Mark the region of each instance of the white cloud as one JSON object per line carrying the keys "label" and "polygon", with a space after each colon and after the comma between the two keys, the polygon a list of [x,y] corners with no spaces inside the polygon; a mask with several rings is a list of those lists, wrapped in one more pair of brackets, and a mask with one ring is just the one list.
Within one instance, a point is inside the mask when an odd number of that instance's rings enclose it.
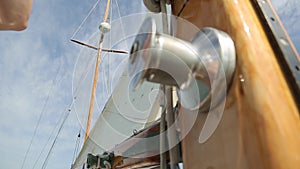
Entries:
{"label": "white cloud", "polygon": [[[0,126],[0,147],[0,159],[1,167],[6,168],[20,168],[23,160],[39,116],[50,90],[49,100],[46,106],[42,119],[32,146],[27,158],[24,169],[31,168],[48,139],[62,112],[66,109],[72,98],[72,74],[75,63],[80,47],[70,43],[69,39],[72,35],[96,0],[91,1],[72,0],[74,1],[60,0],[54,1],[34,1],[32,13],[27,30],[20,32],[0,32]],[[76,115],[73,111],[63,129],[52,155],[49,160],[48,168],[69,168],[71,163],[76,138],[79,127]],[[77,38],[83,40],[91,36],[90,31],[94,32],[98,29],[99,17],[103,12],[102,5],[84,26],[85,28],[78,34]],[[138,1],[133,1],[129,4],[130,8],[128,8],[127,3],[119,0],[122,15],[141,10],[140,8],[129,9],[134,5],[143,3]],[[37,164],[38,169],[41,165],[49,148],[50,141]],[[127,6],[124,10],[123,6]]]}
{"label": "white cloud", "polygon": [[[20,168],[23,159],[28,146],[40,113],[42,109],[48,94],[51,88],[49,100],[47,104],[36,136],[30,151],[24,168],[31,168],[35,160],[43,147],[60,115],[69,103],[71,99],[71,82],[73,67],[75,62],[77,49],[71,44],[68,39],[71,35],[72,31],[71,25],[76,25],[74,22],[79,13],[75,11],[73,16],[65,12],[64,8],[58,1],[54,4],[46,1],[35,1],[28,29],[22,32],[0,32],[0,89],[0,134],[1,140],[0,161],[2,168]],[[74,140],[70,139],[64,144],[57,145],[57,149],[61,150],[72,158],[71,146]],[[69,5],[68,11],[75,10],[82,10],[80,6],[76,7]],[[70,125],[76,126],[76,118],[71,116],[72,124],[69,120]],[[61,164],[59,168],[69,164],[66,162]],[[56,155],[55,159],[62,158]],[[62,9],[55,9],[59,6]],[[72,133],[72,129],[67,131]],[[61,136],[65,136],[64,131]],[[58,71],[57,79],[55,78]],[[87,2],[84,6],[88,5]]]}
{"label": "white cloud", "polygon": [[[96,0],[90,1],[74,0],[70,1],[66,0],[57,0],[53,1],[34,1],[33,11],[30,20],[28,29],[22,32],[0,32],[0,129],[0,163],[2,168],[8,168],[19,169],[27,149],[36,124],[50,89],[51,90],[48,102],[35,138],[27,160],[24,169],[30,169],[44,146],[54,127],[58,122],[61,115],[70,103],[72,98],[72,77],[76,59],[81,48],[69,42],[69,39],[80,24]],[[79,126],[75,112],[72,112],[60,136],[49,162],[48,168],[69,168],[71,163],[75,143]],[[75,38],[82,40],[86,40],[92,35],[91,32],[95,32],[101,20],[99,16],[103,15],[103,5],[95,11]],[[137,13],[146,9],[142,5],[142,1],[130,1],[130,3],[122,0],[118,0],[121,15],[127,15],[131,13]],[[119,16],[115,1],[113,6],[114,12],[112,18],[114,19]],[[43,161],[51,143],[49,143],[46,150],[37,166],[40,167]],[[294,20],[293,30],[299,31],[299,21]],[[124,29],[130,28],[130,25],[124,25]],[[111,62],[116,62],[117,58],[112,58]],[[121,45],[115,47],[126,48]],[[103,102],[98,104],[103,107]],[[299,36],[296,36],[299,42]]]}

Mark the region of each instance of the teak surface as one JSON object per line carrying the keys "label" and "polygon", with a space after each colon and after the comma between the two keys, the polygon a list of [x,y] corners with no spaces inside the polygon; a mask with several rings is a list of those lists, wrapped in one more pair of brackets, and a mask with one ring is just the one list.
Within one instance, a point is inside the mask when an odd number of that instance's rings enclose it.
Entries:
{"label": "teak surface", "polygon": [[[236,168],[263,169],[298,169],[300,166],[300,126],[299,113],[279,65],[265,33],[250,1],[240,0],[190,0],[180,16],[200,28],[205,27],[213,27],[227,32],[232,38],[235,43],[237,55],[237,65],[234,77],[233,82],[228,92],[225,110],[221,122],[215,132],[210,139],[201,145],[198,141],[200,132],[207,114],[199,114],[197,118],[196,123],[192,129],[182,142],[184,169],[231,169]],[[194,35],[187,36],[188,29],[180,24],[177,24],[175,32],[177,37],[188,40]],[[185,131],[185,124],[189,123],[189,118],[188,114],[181,108],[181,130]],[[177,0],[173,6],[173,15],[178,14],[185,0]]]}

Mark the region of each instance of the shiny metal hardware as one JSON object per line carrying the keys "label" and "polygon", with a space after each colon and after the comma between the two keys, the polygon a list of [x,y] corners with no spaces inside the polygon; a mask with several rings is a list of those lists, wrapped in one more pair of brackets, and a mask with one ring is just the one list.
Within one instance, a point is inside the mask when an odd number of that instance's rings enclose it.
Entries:
{"label": "shiny metal hardware", "polygon": [[105,152],[101,155],[94,155],[89,153],[87,156],[87,168],[92,169],[111,169],[112,167],[112,163],[115,157],[113,152]]}
{"label": "shiny metal hardware", "polygon": [[145,5],[149,11],[158,13],[161,12],[160,0],[143,0],[143,1]]}
{"label": "shiny metal hardware", "polygon": [[230,81],[231,81],[235,67],[235,49],[234,44],[230,37],[225,32],[212,28],[206,28],[202,29],[196,34],[191,42],[184,41],[180,39],[167,35],[156,32],[156,25],[154,19],[147,18],[142,25],[138,34],[132,46],[129,59],[129,74],[132,78],[130,86],[132,90],[138,88],[144,80],[178,87],[178,94],[181,105],[186,108],[191,109],[200,109],[200,111],[206,111],[210,108],[216,106],[219,102],[225,98],[226,92]]}
{"label": "shiny metal hardware", "polygon": [[[146,6],[149,11],[157,13],[161,12],[161,7],[160,0],[143,0],[145,6]],[[166,0],[166,3],[169,4],[171,3],[171,0]]]}
{"label": "shiny metal hardware", "polygon": [[111,27],[111,25],[110,24],[106,22],[102,22],[99,26],[99,30],[103,33],[106,33],[110,31]]}

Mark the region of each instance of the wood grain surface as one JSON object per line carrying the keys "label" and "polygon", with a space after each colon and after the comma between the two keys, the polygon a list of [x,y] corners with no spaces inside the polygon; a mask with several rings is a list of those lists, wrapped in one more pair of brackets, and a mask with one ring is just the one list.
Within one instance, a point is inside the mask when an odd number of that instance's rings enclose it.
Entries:
{"label": "wood grain surface", "polygon": [[[284,77],[271,46],[252,5],[250,1],[244,0],[190,0],[181,14],[180,17],[194,24],[199,28],[208,27],[212,27],[217,28],[226,32],[230,35],[235,43],[237,55],[237,66],[232,84],[228,93],[225,110],[221,122],[213,135],[209,140],[202,144],[198,142],[199,135],[207,114],[199,114],[196,120],[196,123],[189,133],[182,142],[184,169],[230,169],[234,168],[265,169],[298,169],[300,166],[300,124],[299,113],[290,91]],[[193,35],[193,31],[188,30],[178,22],[173,22],[176,26],[176,36],[182,39],[189,40]],[[181,109],[181,127],[183,132],[186,125],[189,121],[188,113]],[[173,14],[177,15],[183,6],[184,0],[177,0],[173,5]],[[191,32],[190,37],[186,32]]]}

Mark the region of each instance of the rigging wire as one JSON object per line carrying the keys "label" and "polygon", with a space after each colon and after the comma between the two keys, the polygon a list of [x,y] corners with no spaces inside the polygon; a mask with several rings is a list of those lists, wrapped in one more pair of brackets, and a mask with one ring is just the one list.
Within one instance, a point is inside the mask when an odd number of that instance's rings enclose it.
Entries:
{"label": "rigging wire", "polygon": [[[110,79],[110,53],[108,53],[107,56],[108,61],[106,62],[108,62],[107,67],[107,77],[106,74],[105,70],[103,70],[102,75],[103,79],[103,83],[108,96],[112,93],[111,92],[112,84],[111,83],[112,79]],[[110,20],[109,18],[110,25],[112,24],[113,10],[113,5],[112,7],[113,2],[111,0],[110,5],[111,3],[110,8]],[[121,17],[120,9],[118,4],[117,0],[115,1],[118,11],[119,17]],[[122,20],[120,18],[122,34],[125,35],[124,31],[123,26]],[[111,33],[109,35],[110,37],[109,46],[111,49],[112,44],[111,43],[112,36],[111,38]],[[128,46],[126,42],[126,46],[128,49]]]}
{"label": "rigging wire", "polygon": [[80,143],[81,131],[81,127],[80,127],[77,137],[76,141],[73,155],[72,160],[72,164],[76,163],[75,162],[76,157],[78,153]]}
{"label": "rigging wire", "polygon": [[85,78],[86,80],[88,73],[93,69],[89,68],[92,67],[93,63],[94,60],[92,58],[88,63],[85,70],[87,70],[81,74],[81,77],[80,77],[78,86],[76,87],[73,93],[74,96],[77,96],[78,93],[81,85],[84,80]]}
{"label": "rigging wire", "polygon": [[[71,39],[74,39],[75,36],[79,31],[82,27],[83,25],[90,16],[94,11],[98,4],[100,0],[97,0],[96,2],[91,9],[87,15],[76,30],[71,37]],[[90,71],[90,69],[84,69],[87,70],[86,72],[82,74],[80,78],[79,83],[76,89],[75,89],[73,94],[75,95],[75,93],[77,93],[79,88],[81,88],[78,86],[81,86],[81,82],[87,77],[87,75]],[[88,63],[87,67],[90,67],[91,66],[93,62],[92,61],[94,60],[90,60]]]}
{"label": "rigging wire", "polygon": [[[73,37],[71,38],[72,40],[79,31],[82,27],[83,25],[86,21],[89,16],[90,16],[97,6],[100,0],[98,0],[91,9],[87,15],[81,23],[79,27],[76,30],[72,36]],[[106,78],[108,82],[108,84],[104,83],[104,86],[106,87],[106,91],[108,92],[108,96],[110,94],[110,90],[111,90],[109,83],[109,78],[107,78],[106,77],[105,73],[107,72],[104,72],[103,75],[104,82],[106,81]],[[120,17],[121,17],[120,8],[118,3],[117,0],[114,2],[116,3],[119,16]],[[123,26],[124,28],[122,20],[120,20],[121,28],[123,36],[125,34],[124,31]],[[112,19],[112,1],[109,3],[111,4],[110,9],[111,7],[110,13],[111,11],[110,21],[110,25],[112,21],[111,17]],[[108,77],[110,73],[109,67],[110,61],[108,56]],[[126,48],[128,48],[128,44],[126,42]],[[107,12],[106,16],[108,14]],[[87,74],[89,72],[88,70]],[[111,38],[111,33],[110,36]],[[111,47],[111,44],[110,45]]]}
{"label": "rigging wire", "polygon": [[62,64],[60,64],[57,70],[55,77],[52,82],[52,83],[47,94],[47,96],[44,103],[38,119],[37,123],[35,127],[34,132],[32,136],[28,147],[25,154],[24,158],[22,162],[21,169],[23,169],[28,156],[28,155],[33,143],[33,141],[37,133],[37,131],[39,127],[42,117],[44,113],[50,97],[50,95],[54,87],[55,81],[57,81],[58,76],[60,71],[62,67]]}
{"label": "rigging wire", "polygon": [[[29,152],[33,143],[33,141],[35,137],[41,121],[43,115],[50,97],[50,94],[53,89],[54,83],[56,80],[60,71],[61,67],[61,64],[56,74],[55,81],[54,79],[52,85],[50,88],[45,101],[41,112],[36,126],[28,148],[25,154],[25,156],[22,163],[21,169],[23,169]],[[51,147],[43,164],[42,168],[45,168],[49,159],[51,153],[56,143],[58,136],[60,133],[62,129],[64,124],[70,113],[71,112],[68,112],[62,122],[54,140]],[[98,4],[100,0],[97,0],[97,1],[91,9],[88,14],[81,23],[72,36],[72,39],[79,31],[82,27],[84,23],[85,23],[87,19],[95,9]],[[54,132],[56,127],[52,130],[50,137],[48,139],[46,144],[43,148],[41,152],[38,157],[38,158],[34,164],[33,168],[35,168],[36,165],[38,160],[39,160],[47,145]],[[87,75],[89,71],[89,69],[87,69],[86,73],[82,74],[82,75],[80,79],[86,78]],[[80,84],[75,90],[74,94],[78,92]],[[90,66],[92,62],[91,61],[88,65],[89,68]],[[73,101],[71,105],[72,107],[74,101]],[[78,147],[77,150],[75,151],[78,151]],[[71,110],[70,108],[69,111]],[[59,124],[58,122],[57,125]]]}
{"label": "rigging wire", "polygon": [[63,119],[63,120],[59,128],[53,141],[51,146],[43,163],[42,168],[43,169],[45,169],[46,168],[51,154],[56,144],[58,137],[61,132],[64,125],[67,119],[71,113],[71,111],[75,101],[75,99],[73,99],[72,102],[69,107],[64,113],[66,113],[64,118]]}
{"label": "rigging wire", "polygon": [[[90,130],[90,124],[91,122],[94,105],[94,101],[95,97],[97,83],[98,77],[98,73],[101,59],[101,55],[104,37],[104,32],[101,32],[100,38],[98,46],[99,46],[99,51],[98,49],[96,64],[94,77],[93,84],[92,92],[90,101],[90,105],[89,110],[87,124],[85,136],[85,142],[88,138],[88,137]],[[110,3],[110,0],[108,0],[106,6],[103,22],[104,24],[106,21],[108,16],[108,12]]]}
{"label": "rigging wire", "polygon": [[[90,16],[97,6],[100,0],[97,0],[97,1],[93,6],[86,17],[84,19],[81,23],[79,27],[77,29],[72,36],[71,40],[72,39],[74,38],[74,37],[79,31],[82,27],[83,25],[86,21],[89,16]],[[89,71],[87,71],[84,78],[85,78],[87,74]],[[107,20],[105,18],[107,18],[107,16],[104,17],[104,20]],[[80,80],[82,78],[81,76]],[[82,75],[84,75],[83,73]],[[75,92],[76,94],[76,91]]]}
{"label": "rigging wire", "polygon": [[[106,73],[104,70],[103,73],[104,83],[105,83],[108,94],[110,94],[109,78],[110,72],[109,73],[110,69],[109,67],[110,65],[109,66],[110,62],[109,52],[108,54],[108,71],[107,71],[108,76],[107,80],[108,82],[108,86],[105,82],[106,77]],[[79,139],[77,140],[76,141],[75,148],[72,160],[72,163],[76,162],[75,161],[75,157],[78,150],[79,143],[76,142],[79,140],[80,142],[79,136],[80,138],[80,131],[77,139]],[[111,4],[110,8],[111,10],[110,12],[110,16],[109,21],[111,26],[112,20],[112,3],[113,3],[111,0],[110,4]],[[124,36],[125,34],[124,29],[122,28],[124,28],[122,20],[120,20],[121,24],[120,22],[122,33]],[[121,17],[120,8],[118,3],[117,0],[115,2],[117,6],[119,16]],[[110,36],[110,40],[109,44],[111,47],[111,34],[108,36]],[[80,85],[79,84],[78,88],[76,88],[75,93],[76,93],[79,88]],[[80,79],[82,79],[84,74],[83,73]],[[127,43],[125,44],[128,49],[128,44]],[[79,31],[77,30],[74,34],[75,34]],[[80,83],[81,81],[78,83],[81,84]],[[97,3],[99,2],[98,0]],[[89,72],[88,70],[87,73]],[[85,74],[85,76],[84,79],[86,76]],[[73,35],[72,37],[74,37]],[[96,8],[96,5],[95,6]]]}
{"label": "rigging wire", "polygon": [[[34,168],[32,169],[36,168],[36,166],[41,157],[45,150],[47,146],[54,134],[55,130],[60,123],[59,124],[59,120],[58,120],[55,126],[52,130],[50,136],[49,136],[47,141],[46,142],[39,155],[34,164],[32,168]],[[61,113],[60,118],[58,119],[62,119],[65,112]]]}
{"label": "rigging wire", "polygon": [[[109,97],[110,93],[110,83],[109,85],[110,79],[110,75],[109,77],[110,73],[109,71],[110,67],[109,69],[110,63],[110,53],[107,53],[107,56],[105,55],[107,59],[107,75],[106,77],[106,73],[104,69],[103,69],[102,73],[103,81],[103,86],[105,86],[104,91]],[[112,16],[112,1],[114,0],[111,0],[110,3],[110,7],[109,22],[111,26]],[[109,33],[109,48],[110,50],[112,46],[111,45],[111,33]],[[105,65],[102,66],[105,67]]]}
{"label": "rigging wire", "polygon": [[[106,74],[105,69],[102,70],[103,83],[102,83],[104,87],[104,93],[105,91],[108,96],[109,96],[110,92],[109,91],[109,86],[110,88],[109,82],[110,78],[109,73],[110,55],[110,53],[107,53],[107,55],[104,55],[107,60],[107,77]],[[110,12],[108,20],[109,19],[110,26],[111,25],[112,17],[112,1],[114,0],[111,0],[110,3]],[[109,33],[109,49],[111,49],[111,33]],[[101,67],[105,67],[105,63],[104,65]],[[104,57],[103,60],[104,62]]]}
{"label": "rigging wire", "polygon": [[[59,120],[56,125],[53,129],[46,143],[38,157],[34,164],[33,168],[36,168],[37,163],[40,159],[48,144],[53,135],[55,130],[59,124]],[[80,85],[83,80],[84,79],[86,78],[88,73],[92,70],[87,68],[85,72],[81,75],[79,82],[80,83],[75,89],[73,94],[74,98],[73,96],[73,101],[76,99],[77,94],[80,90]],[[87,66],[87,67],[91,67],[93,62],[91,60],[88,65]],[[61,115],[59,119],[62,119],[64,114],[67,111],[64,111]],[[76,151],[78,153],[79,146],[80,142],[80,138],[79,140],[78,147]],[[72,103],[72,108],[73,106],[73,102]],[[45,165],[47,164],[44,161]],[[51,144],[53,145],[52,147],[55,145]],[[64,121],[62,124],[63,125]],[[48,154],[47,156],[49,156]]]}
{"label": "rigging wire", "polygon": [[[120,19],[120,25],[122,32],[123,36],[125,37],[124,27],[123,24],[122,19]],[[117,8],[118,13],[120,18],[121,18],[120,7],[119,8],[118,0],[115,0],[115,1]],[[126,48],[128,49],[128,45],[129,44],[125,43],[126,44]]]}
{"label": "rigging wire", "polygon": [[[108,52],[108,83],[107,81],[108,85],[108,95],[110,95],[111,91],[111,84],[110,84],[112,80],[111,78],[110,80],[110,56],[109,58],[110,54]],[[112,2],[113,0],[111,2],[110,9],[111,7],[110,12],[110,21],[109,19],[110,25],[112,25],[113,12],[113,8],[112,3],[114,2]],[[110,48],[112,48],[112,43],[111,45],[112,39],[111,32],[109,35],[110,38],[109,43]]]}
{"label": "rigging wire", "polygon": [[[50,137],[49,135],[48,139],[39,155],[35,162],[33,166],[33,169],[37,167],[36,166],[41,157],[50,141],[53,136],[53,135],[55,131],[55,130],[59,124],[59,121],[58,121],[55,126],[51,132]],[[86,77],[88,73],[92,69],[89,69],[87,68],[85,73],[83,73],[80,79],[80,82],[82,82]],[[80,86],[79,84],[75,89],[73,95],[74,96],[73,98],[75,101],[78,91],[79,93]],[[63,114],[62,112],[59,119],[62,119],[65,112],[64,110]],[[90,67],[92,62],[90,62],[87,67]],[[79,142],[78,144],[80,144],[80,139]],[[78,152],[78,149],[77,150]]]}
{"label": "rigging wire", "polygon": [[[108,78],[106,77],[106,72],[105,72],[105,69],[102,70],[102,77],[103,77],[103,81],[102,84],[103,84],[104,88],[103,90],[106,90],[106,94],[108,89],[108,84],[106,83],[107,79],[109,79],[109,77]],[[105,65],[102,65],[103,68]],[[109,56],[108,56],[109,57]],[[104,60],[104,59],[103,60]],[[104,92],[105,92],[105,91]]]}
{"label": "rigging wire", "polygon": [[92,13],[94,11],[100,0],[97,0],[97,1],[91,9],[87,15],[81,23],[74,33],[71,37],[72,40],[79,31],[82,27],[84,23],[85,23],[87,19]]}

